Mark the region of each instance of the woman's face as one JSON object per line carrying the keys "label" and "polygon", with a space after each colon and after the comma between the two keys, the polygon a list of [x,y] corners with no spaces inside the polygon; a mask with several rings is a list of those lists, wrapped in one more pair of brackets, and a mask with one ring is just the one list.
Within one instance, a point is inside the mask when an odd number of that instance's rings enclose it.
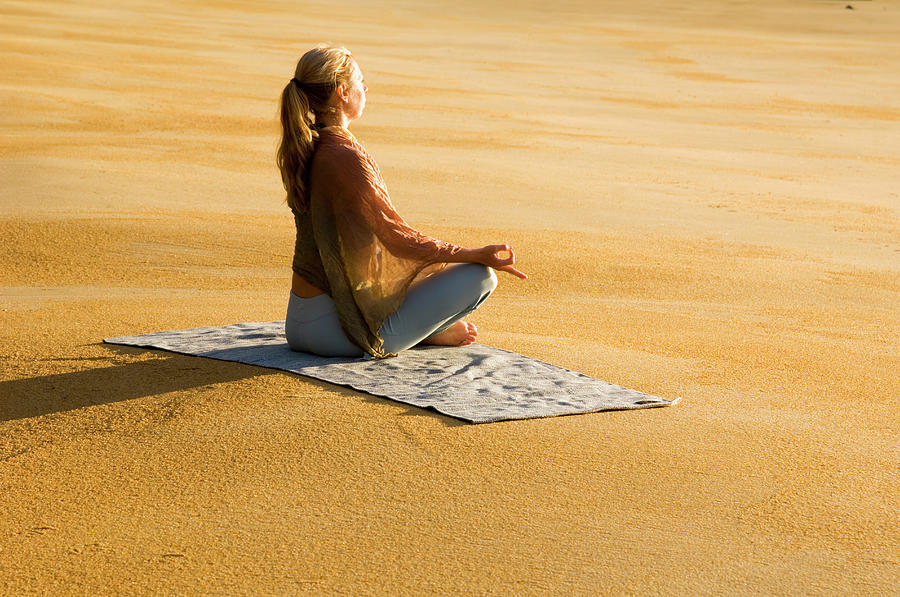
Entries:
{"label": "woman's face", "polygon": [[350,79],[346,85],[346,93],[347,101],[345,104],[345,113],[350,120],[352,120],[360,117],[364,109],[366,101],[366,94],[368,89],[364,82],[362,73],[358,66],[354,61]]}

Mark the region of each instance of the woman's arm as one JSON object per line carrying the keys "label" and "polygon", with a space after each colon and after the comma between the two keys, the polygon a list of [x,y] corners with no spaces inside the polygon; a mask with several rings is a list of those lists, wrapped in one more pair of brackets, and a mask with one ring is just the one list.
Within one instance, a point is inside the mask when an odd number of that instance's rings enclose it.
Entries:
{"label": "woman's arm", "polygon": [[341,222],[339,228],[352,237],[362,238],[373,233],[383,247],[396,256],[427,263],[454,263],[461,262],[480,263],[498,270],[507,272],[523,279],[528,279],[526,275],[514,267],[515,256],[510,244],[489,245],[475,249],[466,248],[427,236],[409,226],[394,208],[376,164],[361,148],[342,146],[327,154],[327,159],[318,164],[322,169],[320,180],[329,185],[328,193],[337,219]]}

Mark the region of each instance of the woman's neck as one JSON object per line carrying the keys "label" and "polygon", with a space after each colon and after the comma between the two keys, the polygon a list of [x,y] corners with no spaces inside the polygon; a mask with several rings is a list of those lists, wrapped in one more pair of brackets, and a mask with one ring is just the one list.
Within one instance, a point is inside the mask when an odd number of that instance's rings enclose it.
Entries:
{"label": "woman's neck", "polygon": [[317,123],[327,127],[336,126],[348,130],[350,119],[342,112],[338,112],[340,113],[323,115],[317,118]]}

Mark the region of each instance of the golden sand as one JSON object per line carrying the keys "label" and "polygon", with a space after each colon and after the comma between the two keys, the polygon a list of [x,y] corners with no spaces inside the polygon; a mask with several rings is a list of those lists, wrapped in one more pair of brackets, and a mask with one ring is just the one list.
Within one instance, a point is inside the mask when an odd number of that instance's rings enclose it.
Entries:
{"label": "golden sand", "polygon": [[[227,2],[59,2],[37,0],[0,3],[0,514],[0,594],[648,594],[891,594],[900,585],[897,398],[900,393],[900,4],[818,1],[564,2],[550,14],[539,2],[396,2],[356,9],[355,3]],[[679,407],[474,425],[315,381],[244,365],[101,345],[102,337],[283,317],[289,285],[293,227],[274,164],[277,98],[301,52],[322,40],[344,43],[356,53],[370,89],[367,112],[352,128],[382,166],[396,205],[412,224],[435,236],[469,245],[512,241],[529,282],[508,278],[474,318],[483,341],[646,392],[683,400]]]}

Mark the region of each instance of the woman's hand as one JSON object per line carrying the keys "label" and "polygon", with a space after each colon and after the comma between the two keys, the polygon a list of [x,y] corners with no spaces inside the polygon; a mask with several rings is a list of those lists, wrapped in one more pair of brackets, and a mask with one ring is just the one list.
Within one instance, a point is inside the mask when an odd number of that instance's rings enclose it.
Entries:
{"label": "woman's hand", "polygon": [[[489,245],[477,250],[480,258],[479,262],[494,269],[512,274],[522,279],[527,279],[528,276],[514,267],[515,259],[515,255],[510,245],[506,244],[500,245]],[[500,255],[508,252],[508,256]]]}

